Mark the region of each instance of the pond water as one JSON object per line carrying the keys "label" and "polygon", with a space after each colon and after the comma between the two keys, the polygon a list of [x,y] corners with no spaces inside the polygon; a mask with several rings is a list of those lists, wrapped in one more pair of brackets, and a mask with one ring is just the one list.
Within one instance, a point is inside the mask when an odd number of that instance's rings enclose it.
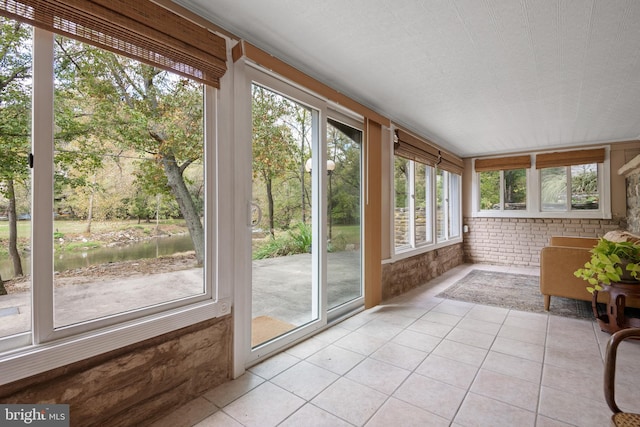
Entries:
{"label": "pond water", "polygon": [[[86,267],[92,265],[103,264],[111,262],[126,261],[148,258],[155,258],[193,250],[193,245],[190,235],[183,235],[155,238],[122,246],[91,249],[86,251],[70,253],[57,253],[54,262],[54,271],[61,271]],[[0,259],[0,273],[3,280],[13,278],[13,269],[11,260],[7,257]],[[23,255],[22,262],[24,273],[29,275],[30,267],[30,257]]]}

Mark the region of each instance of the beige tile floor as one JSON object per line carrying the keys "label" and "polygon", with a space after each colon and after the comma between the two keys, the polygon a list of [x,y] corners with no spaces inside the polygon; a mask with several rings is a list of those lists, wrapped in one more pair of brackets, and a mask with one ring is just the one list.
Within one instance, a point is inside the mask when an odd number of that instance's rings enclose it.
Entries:
{"label": "beige tile floor", "polygon": [[[604,400],[602,388],[603,352],[609,335],[600,331],[595,322],[530,313],[435,298],[436,294],[462,277],[473,267],[528,274],[539,274],[537,269],[463,265],[421,287],[372,309],[364,311],[289,349],[249,369],[242,377],[213,389],[156,423],[155,427],[204,426],[395,426],[528,426],[549,427],[570,426],[599,427],[607,425],[611,414]],[[631,369],[640,359],[640,344],[625,342],[620,348],[617,395],[623,409],[640,411],[640,372]]]}

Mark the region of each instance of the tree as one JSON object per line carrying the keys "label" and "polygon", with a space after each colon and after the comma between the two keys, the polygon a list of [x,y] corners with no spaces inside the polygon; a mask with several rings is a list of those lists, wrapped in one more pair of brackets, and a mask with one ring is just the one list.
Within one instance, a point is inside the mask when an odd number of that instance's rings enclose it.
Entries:
{"label": "tree", "polygon": [[268,214],[270,234],[275,237],[274,208],[274,180],[283,177],[293,160],[294,152],[294,141],[290,127],[283,122],[284,118],[292,114],[295,108],[292,103],[279,95],[260,86],[253,84],[252,93],[252,137],[254,178],[260,178],[265,185],[268,205]]}
{"label": "tree", "polygon": [[139,188],[156,190],[159,194],[173,194],[191,235],[198,263],[204,262],[204,230],[200,219],[201,215],[189,191],[185,172],[191,165],[202,161],[204,147],[202,85],[167,72],[69,39],[60,38],[61,65],[71,78],[65,82],[76,90],[80,100],[91,107],[83,111],[90,119],[89,125],[99,141],[106,141],[145,157],[136,173]]}
{"label": "tree", "polygon": [[31,51],[26,48],[27,42],[31,37],[30,27],[8,19],[0,17],[0,175],[0,182],[5,183],[0,187],[0,191],[9,201],[8,217],[9,221],[9,236],[8,249],[13,263],[14,275],[19,276],[23,275],[20,256],[17,246],[17,218],[15,185],[20,182],[25,183],[29,175],[27,163],[27,156],[30,151],[29,138],[31,88],[28,82],[31,76]]}
{"label": "tree", "polygon": [[484,172],[480,172],[480,210],[488,210],[493,209],[500,204],[500,171],[488,171]]}
{"label": "tree", "polygon": [[395,205],[396,209],[400,208],[404,208],[408,206],[409,189],[408,185],[409,181],[409,161],[406,159],[395,155],[394,162],[394,181],[395,187],[394,191],[395,197]]}
{"label": "tree", "polygon": [[526,169],[516,169],[514,170],[505,170],[504,173],[505,196],[504,203],[519,204],[526,203]]}
{"label": "tree", "polygon": [[347,135],[340,129],[330,123],[328,127],[328,159],[335,163],[336,168],[329,178],[332,182],[331,200],[329,202],[333,222],[341,224],[352,224],[358,222],[360,218],[360,156],[361,152],[360,141],[354,140],[360,137],[359,131],[352,135]]}

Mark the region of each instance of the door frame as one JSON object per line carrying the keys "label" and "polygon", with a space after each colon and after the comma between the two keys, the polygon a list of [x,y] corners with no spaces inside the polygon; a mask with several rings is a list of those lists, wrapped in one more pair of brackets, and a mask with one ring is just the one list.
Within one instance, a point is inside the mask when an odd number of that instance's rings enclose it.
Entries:
{"label": "door frame", "polygon": [[[326,211],[323,215],[322,206],[326,206],[326,176],[316,172],[318,165],[326,162],[326,154],[319,149],[324,143],[323,131],[326,133],[326,101],[281,79],[253,64],[239,61],[234,68],[236,74],[235,123],[235,189],[237,214],[236,232],[235,269],[236,273],[234,317],[234,372],[237,376],[241,371],[288,346],[305,338],[314,332],[322,329],[327,325],[326,304],[326,291],[319,285],[325,281],[326,271],[326,263],[324,258],[326,251],[326,239],[317,238],[326,234]],[[245,101],[251,99],[251,86],[254,82],[316,111],[312,133],[314,153],[319,152],[321,156],[313,156],[314,166],[312,176],[312,201],[313,217],[320,220],[313,222],[313,252],[320,255],[312,258],[312,280],[317,298],[313,301],[316,319],[256,348],[251,348],[252,267],[251,262],[251,230],[250,205],[252,198],[252,186],[251,175],[246,173],[252,169],[251,103]]]}
{"label": "door frame", "polygon": [[[319,236],[326,236],[328,231],[327,218],[327,174],[317,172],[324,171],[327,157],[326,147],[327,121],[329,117],[350,125],[363,132],[362,151],[360,156],[361,168],[361,225],[360,240],[364,241],[364,185],[365,127],[364,118],[292,82],[246,59],[237,61],[233,65],[234,89],[233,123],[234,157],[234,206],[236,220],[234,227],[234,316],[233,373],[234,379],[243,374],[247,368],[284,349],[293,345],[326,328],[329,321],[337,321],[360,309],[364,309],[364,244],[361,253],[360,268],[362,296],[333,310],[330,317],[327,308],[326,269],[327,240]],[[312,180],[312,218],[320,218],[313,222],[313,253],[319,253],[312,260],[312,273],[313,287],[319,291],[317,304],[318,314],[316,319],[254,349],[251,348],[252,288],[251,242],[251,213],[252,188],[251,175],[246,172],[252,170],[252,124],[251,97],[251,86],[253,81],[318,112],[317,123],[313,128],[313,152],[321,155],[313,155]]]}

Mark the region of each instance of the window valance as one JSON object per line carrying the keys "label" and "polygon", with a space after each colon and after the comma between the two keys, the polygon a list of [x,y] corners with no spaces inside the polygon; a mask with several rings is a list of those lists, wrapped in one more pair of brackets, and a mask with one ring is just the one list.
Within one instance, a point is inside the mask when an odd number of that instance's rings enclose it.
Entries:
{"label": "window valance", "polygon": [[462,159],[438,148],[428,142],[418,138],[398,128],[395,133],[394,142],[394,153],[399,156],[457,174],[462,174],[464,168]]}
{"label": "window valance", "polygon": [[432,166],[435,166],[439,158],[439,153],[438,149],[406,132],[398,129],[396,131],[396,136],[394,139],[394,150],[395,154],[402,157]]}
{"label": "window valance", "polygon": [[595,149],[591,149],[570,151],[546,153],[536,155],[536,168],[539,169],[545,168],[597,163],[602,163],[605,159],[605,148],[599,148]]}
{"label": "window valance", "polygon": [[441,160],[437,167],[442,170],[443,170],[460,175],[462,175],[464,168],[464,164],[462,159],[447,152],[440,151]]}
{"label": "window valance", "polygon": [[482,172],[502,170],[526,169],[531,167],[531,155],[521,155],[519,156],[512,156],[496,158],[476,159],[474,165],[475,172]]}
{"label": "window valance", "polygon": [[15,19],[52,32],[58,33],[181,75],[218,88],[220,78],[226,73],[226,45],[224,39],[204,28],[148,0],[1,0],[0,5],[0,15]]}

